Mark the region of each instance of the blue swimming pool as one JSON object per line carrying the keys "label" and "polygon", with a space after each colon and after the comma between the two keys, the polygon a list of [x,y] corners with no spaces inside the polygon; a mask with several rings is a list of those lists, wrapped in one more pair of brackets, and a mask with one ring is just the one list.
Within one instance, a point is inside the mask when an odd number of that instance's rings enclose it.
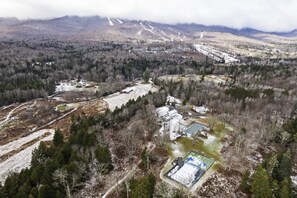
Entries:
{"label": "blue swimming pool", "polygon": [[201,132],[204,128],[205,128],[207,127],[203,125],[198,123],[195,123],[193,124],[185,130],[185,133],[188,135],[192,136],[196,134]]}

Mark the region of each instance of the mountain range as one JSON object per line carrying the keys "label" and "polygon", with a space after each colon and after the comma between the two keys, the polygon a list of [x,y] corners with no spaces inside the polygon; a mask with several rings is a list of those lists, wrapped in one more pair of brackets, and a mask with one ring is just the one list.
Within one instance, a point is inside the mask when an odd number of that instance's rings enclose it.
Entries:
{"label": "mountain range", "polygon": [[269,34],[287,37],[297,37],[297,29],[289,32],[265,32],[250,28],[235,29],[223,26],[209,26],[198,24],[163,24],[150,21],[134,20],[130,20],[117,18],[94,16],[85,17],[73,16],[65,16],[63,17],[48,19],[38,19],[20,20],[16,18],[0,18],[0,38],[25,38],[30,37],[53,38],[90,39],[99,40],[140,40],[173,41],[182,41],[195,38],[203,37],[203,32],[213,32],[230,33],[236,35],[248,37],[253,37],[257,34]]}

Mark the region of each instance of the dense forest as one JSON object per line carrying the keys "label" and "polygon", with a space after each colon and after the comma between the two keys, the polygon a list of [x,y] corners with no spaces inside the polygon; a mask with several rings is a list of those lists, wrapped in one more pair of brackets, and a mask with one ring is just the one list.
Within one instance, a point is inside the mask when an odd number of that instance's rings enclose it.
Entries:
{"label": "dense forest", "polygon": [[[273,197],[288,198],[297,196],[297,191],[296,187],[292,185],[291,176],[292,175],[293,159],[292,153],[295,153],[294,149],[295,149],[297,129],[297,117],[286,122],[283,126],[283,130],[288,133],[290,137],[284,146],[280,146],[279,152],[275,153],[271,153],[267,155],[265,160],[260,164],[254,173],[250,175],[249,171],[245,171],[240,186],[241,190],[247,193],[251,193],[255,197],[268,197],[266,198]],[[283,143],[280,137],[276,137],[275,141],[280,145]]]}
{"label": "dense forest", "polygon": [[[56,132],[52,144],[41,143],[38,149],[34,151],[31,163],[32,166],[18,174],[13,174],[7,178],[3,187],[1,187],[1,197],[65,197],[80,189],[84,186],[84,182],[90,177],[89,172],[91,162],[95,161],[98,171],[102,174],[108,174],[113,168],[113,164],[109,149],[108,142],[104,141],[103,129],[111,128],[116,129],[138,114],[146,114],[150,105],[157,107],[161,106],[165,103],[166,95],[170,94],[181,98],[187,102],[198,105],[205,104],[209,105],[214,109],[219,109],[219,107],[213,105],[220,105],[221,110],[228,102],[231,97],[235,104],[234,108],[240,107],[244,100],[246,104],[244,109],[240,108],[240,115],[233,115],[241,117],[253,110],[253,99],[265,102],[269,100],[271,105],[275,105],[282,104],[277,100],[271,100],[272,95],[277,94],[269,90],[265,90],[225,86],[217,86],[217,91],[213,87],[212,92],[201,92],[205,87],[211,85],[200,82],[191,81],[187,83],[167,83],[156,81],[161,87],[160,93],[152,93],[135,101],[131,100],[121,108],[117,108],[114,112],[106,111],[104,114],[90,117],[83,116],[72,117],[72,125],[70,131],[70,135],[66,140],[58,129]],[[293,197],[297,194],[291,183],[290,177],[292,170],[293,156],[296,140],[297,124],[297,119],[294,114],[290,114],[291,118],[281,126],[281,130],[277,130],[274,136],[270,136],[269,142],[276,145],[278,149],[277,152],[268,152],[263,162],[252,175],[247,169],[244,173],[240,188],[242,191],[255,197]],[[152,197],[154,193],[155,177],[151,173],[138,179],[132,179],[129,184],[129,192],[131,197],[139,197],[140,194],[146,197]],[[240,130],[237,139],[241,136],[249,136],[245,130]],[[260,138],[256,141],[264,143],[267,141],[267,134]],[[145,164],[145,152],[142,152],[139,157],[144,159],[143,163]],[[220,91],[220,96],[212,94],[217,92],[221,89],[226,91]],[[281,93],[281,98],[285,99],[288,95]],[[238,98],[238,93],[244,92],[243,96]],[[225,118],[227,122],[232,122],[229,118]],[[251,132],[250,126],[244,126]],[[290,134],[284,139],[284,133]],[[210,103],[215,99],[218,103]],[[228,110],[237,113],[232,108]],[[241,150],[241,152],[249,152],[247,151]],[[244,149],[243,145],[239,146]],[[237,154],[239,158],[241,154]]]}
{"label": "dense forest", "polygon": [[185,60],[180,57],[153,57],[142,54],[129,53],[131,46],[121,44],[107,43],[90,43],[84,42],[70,43],[52,40],[39,42],[33,41],[24,41],[20,42],[14,41],[1,41],[0,46],[0,53],[3,55],[0,59],[0,74],[2,77],[0,80],[0,106],[7,105],[16,102],[23,102],[35,98],[42,97],[53,94],[55,90],[55,84],[61,80],[78,79],[82,79],[97,82],[103,82],[110,83],[122,81],[130,81],[142,77],[144,72],[148,71],[154,76],[165,74],[202,73],[205,69],[209,72],[213,72],[213,65],[210,63],[202,63],[194,61]]}
{"label": "dense forest", "polygon": [[[159,57],[133,52],[133,47],[125,44],[103,43],[72,43],[49,40],[41,42],[28,41],[20,42],[0,42],[0,50],[3,55],[0,59],[0,106],[55,94],[55,85],[61,80],[82,79],[109,84],[116,84],[115,88],[96,95],[97,98],[121,89],[120,82],[128,82],[142,78],[147,83],[151,77],[159,88],[159,92],[151,93],[136,100],[131,100],[120,108],[93,116],[80,115],[72,116],[70,129],[65,137],[58,128],[52,142],[43,143],[34,151],[31,163],[31,167],[9,176],[0,188],[0,197],[8,198],[21,197],[70,197],[85,187],[86,183],[94,173],[107,177],[117,166],[113,159],[113,155],[119,159],[127,159],[127,164],[136,159],[142,159],[139,167],[142,171],[140,175],[130,178],[125,188],[121,187],[121,193],[130,197],[151,197],[161,195],[156,174],[147,167],[158,159],[148,153],[145,143],[155,140],[159,147],[166,150],[164,142],[168,141],[168,137],[155,136],[160,127],[155,119],[155,109],[164,105],[168,94],[182,100],[181,109],[186,105],[206,106],[211,109],[210,116],[234,127],[234,133],[228,134],[232,140],[228,148],[221,153],[226,167],[219,169],[219,173],[229,176],[228,167],[235,167],[233,171],[243,177],[237,190],[253,197],[296,197],[296,190],[292,183],[291,177],[296,159],[296,150],[297,132],[296,71],[294,67],[278,64],[270,65],[244,64],[225,67],[208,62],[182,58],[181,56],[169,55]],[[181,74],[180,77],[186,79],[185,74],[199,74],[202,78],[173,81],[160,80],[160,76],[166,74]],[[216,83],[205,79],[208,74],[223,75],[227,78],[226,83]],[[264,160],[256,165],[246,158],[252,155],[256,150]],[[98,189],[106,184],[102,181],[102,177],[97,177]],[[186,197],[185,194],[177,192],[175,197]],[[111,151],[111,138],[114,144]]]}

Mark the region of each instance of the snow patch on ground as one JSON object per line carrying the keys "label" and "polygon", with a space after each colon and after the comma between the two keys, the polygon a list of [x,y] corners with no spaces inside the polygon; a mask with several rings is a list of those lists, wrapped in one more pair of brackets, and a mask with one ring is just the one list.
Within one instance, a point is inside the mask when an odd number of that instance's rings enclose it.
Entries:
{"label": "snow patch on ground", "polygon": [[207,145],[210,145],[215,143],[217,139],[215,136],[208,133],[207,138],[208,139],[204,139],[204,143]]}
{"label": "snow patch on ground", "polygon": [[182,153],[181,145],[179,144],[171,144],[171,147],[173,151],[173,154],[175,158],[178,157],[183,157],[184,155],[183,151]]}
{"label": "snow patch on ground", "polygon": [[110,17],[107,18],[110,26],[114,26],[114,24]]}
{"label": "snow patch on ground", "polygon": [[137,33],[137,35],[142,35],[142,30],[139,30]]}
{"label": "snow patch on ground", "polygon": [[30,167],[32,155],[32,153],[36,147],[37,149],[41,141],[49,141],[53,139],[54,134],[54,130],[52,129],[50,130],[47,131],[51,131],[51,134],[40,141],[39,141],[23,150],[18,153],[14,155],[8,159],[0,163],[0,182],[3,183],[7,177],[11,172],[20,172],[22,169]]}
{"label": "snow patch on ground", "polygon": [[61,97],[52,97],[52,99],[57,101],[64,102],[65,100]]}
{"label": "snow patch on ground", "polygon": [[129,100],[133,99],[135,100],[139,97],[146,95],[150,91],[154,92],[158,90],[150,83],[148,84],[137,83],[135,86],[128,88],[133,91],[126,93],[122,93],[118,92],[114,94],[108,96],[104,98],[104,101],[107,102],[111,111],[114,111],[116,107],[121,108],[122,105],[126,104]]}
{"label": "snow patch on ground", "polygon": [[0,156],[2,156],[18,148],[19,148],[25,144],[47,133],[48,132],[53,133],[53,130],[43,129],[24,137],[18,139],[14,141],[1,146],[0,147]]}
{"label": "snow patch on ground", "polygon": [[[89,83],[81,80],[80,82],[77,82],[74,80],[71,81],[63,82],[58,83],[60,84],[56,86],[55,92],[64,92],[75,91],[79,92],[80,91],[90,91],[95,92],[99,89],[98,88],[97,86],[88,87]],[[57,97],[53,97],[54,100]],[[92,83],[91,81],[90,83]]]}
{"label": "snow patch on ground", "polygon": [[155,31],[154,33],[153,28],[150,29],[146,27],[145,26],[141,21],[140,24],[143,28],[145,30],[149,32],[150,32],[155,35]]}
{"label": "snow patch on ground", "polygon": [[116,20],[119,24],[123,24],[123,21],[119,20],[121,19],[115,18],[113,19]]}
{"label": "snow patch on ground", "polygon": [[202,31],[200,34],[200,38],[201,40],[204,36]]}
{"label": "snow patch on ground", "polygon": [[76,86],[75,86],[70,83],[59,83],[61,84],[56,86],[56,90],[54,91],[59,92],[69,91],[73,91],[77,90]]}
{"label": "snow patch on ground", "polygon": [[291,176],[292,183],[296,186],[297,186],[297,176]]}

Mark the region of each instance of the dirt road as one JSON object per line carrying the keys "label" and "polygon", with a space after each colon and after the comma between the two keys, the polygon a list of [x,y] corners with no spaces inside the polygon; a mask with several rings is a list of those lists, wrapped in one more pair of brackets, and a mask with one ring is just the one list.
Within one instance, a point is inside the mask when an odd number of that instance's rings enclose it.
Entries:
{"label": "dirt road", "polygon": [[[111,187],[110,187],[102,197],[103,198],[107,198],[109,194],[110,194],[119,186],[125,181],[131,177],[129,176],[132,176],[136,171],[138,167],[142,160],[139,160],[136,165],[135,164],[129,172],[128,170],[128,173],[121,179],[117,182]],[[152,151],[155,147],[155,145],[150,143],[147,145],[148,151]]]}

